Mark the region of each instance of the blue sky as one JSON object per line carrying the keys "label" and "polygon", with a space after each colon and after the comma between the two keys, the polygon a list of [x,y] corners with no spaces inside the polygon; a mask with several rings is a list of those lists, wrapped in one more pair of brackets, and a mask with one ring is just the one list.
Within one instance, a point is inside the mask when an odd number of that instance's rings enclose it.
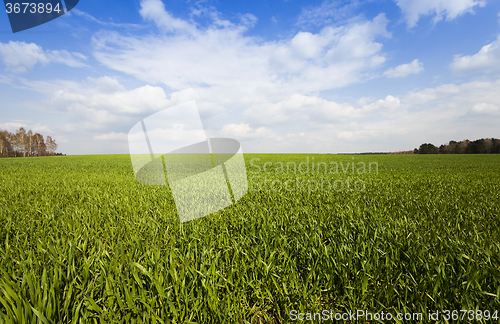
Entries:
{"label": "blue sky", "polygon": [[440,144],[455,140],[500,136],[500,1],[468,0],[266,1],[164,1],[156,0],[112,1],[80,0],[78,6],[66,15],[38,27],[12,34],[6,12],[0,21],[0,129],[14,131],[21,126],[52,136],[59,144],[58,151],[70,154],[128,153],[127,135],[130,128],[140,120],[162,109],[192,100],[196,101],[209,136],[234,138],[240,140],[244,152],[346,152],[410,150],[425,142]]}

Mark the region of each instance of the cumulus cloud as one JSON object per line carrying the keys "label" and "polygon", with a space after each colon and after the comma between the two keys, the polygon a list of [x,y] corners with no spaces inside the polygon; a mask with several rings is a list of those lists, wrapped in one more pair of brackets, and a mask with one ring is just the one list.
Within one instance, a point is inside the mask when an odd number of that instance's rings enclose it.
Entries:
{"label": "cumulus cloud", "polygon": [[51,50],[44,51],[43,48],[33,43],[29,43],[13,41],[9,41],[8,43],[0,43],[0,57],[7,69],[15,73],[21,73],[29,71],[38,63],[45,65],[52,63],[57,63],[64,64],[71,67],[82,67],[86,65],[80,61],[87,59],[82,54],[76,53],[70,53],[65,50],[59,51],[55,50],[51,51]]}
{"label": "cumulus cloud", "polygon": [[93,138],[97,140],[106,140],[127,141],[128,137],[128,134],[123,133],[119,133],[111,132],[112,133],[108,133],[94,136]]}
{"label": "cumulus cloud", "polygon": [[[221,124],[213,129],[211,135],[239,139],[246,152],[346,152],[404,150],[410,149],[432,138],[438,144],[463,137],[476,138],[497,136],[500,119],[500,97],[498,91],[500,84],[500,80],[493,82],[472,82],[461,84],[448,84],[400,95],[390,94],[380,98],[361,98],[355,103],[338,102],[315,95],[294,94],[284,99],[273,102],[264,100],[259,104],[251,102],[243,113],[221,120]],[[102,95],[108,99],[116,93],[125,93],[137,89],[127,90],[113,78],[89,79],[77,84],[82,91],[78,92],[66,83],[64,87],[71,95],[65,105],[69,113],[74,115],[79,122],[65,126],[65,131],[86,135],[107,150],[118,153],[127,151],[126,136],[128,129],[140,119],[151,113],[147,108],[142,113],[129,111],[118,112],[117,107],[102,111],[112,114],[100,124],[98,120],[101,102],[94,95]],[[190,90],[176,93],[163,101],[167,106],[192,98],[197,91]],[[60,87],[45,87],[46,93],[50,99]],[[79,105],[91,109],[88,117],[79,109]],[[1,124],[0,128],[8,126],[15,130],[20,124]],[[160,136],[175,139],[175,133],[165,133]],[[88,152],[96,152],[89,145]],[[97,90],[97,83],[102,87],[102,91]],[[69,146],[62,151],[70,153]],[[92,101],[98,106],[92,107]],[[203,100],[196,100],[201,105]],[[233,123],[237,117],[239,122]]]}
{"label": "cumulus cloud", "polygon": [[40,133],[44,134],[49,133],[49,134],[53,133],[52,129],[49,126],[38,123],[33,124],[29,124],[20,122],[9,122],[5,123],[0,123],[0,130],[6,130],[10,132],[14,132],[18,130],[18,129],[22,127],[28,130],[26,131],[31,130],[35,133]]}
{"label": "cumulus cloud", "polygon": [[385,114],[391,114],[395,113],[400,109],[401,105],[401,100],[398,98],[391,95],[387,95],[385,99],[381,99],[369,104],[362,105],[362,112],[367,115],[370,113]]}
{"label": "cumulus cloud", "polygon": [[451,65],[452,71],[457,74],[465,74],[481,72],[490,73],[500,73],[500,36],[498,36],[496,40],[489,44],[482,47],[479,52],[473,55],[466,55],[464,56],[456,55]]}
{"label": "cumulus cloud", "polygon": [[408,27],[414,27],[417,23],[421,16],[431,15],[434,16],[433,22],[436,23],[444,19],[448,21],[452,20],[465,13],[473,13],[474,7],[483,7],[487,4],[485,0],[394,0],[402,11],[407,23]]}
{"label": "cumulus cloud", "polygon": [[399,113],[401,106],[401,102],[399,98],[389,95],[384,99],[373,101],[367,98],[363,98],[359,100],[359,106],[356,107],[348,103],[340,103],[332,101],[316,96],[307,96],[299,94],[295,94],[287,98],[276,103],[256,104],[245,110],[243,114],[247,119],[263,125],[288,125],[291,123],[307,123],[318,124],[339,123],[348,121],[354,119],[360,119],[383,115]]}
{"label": "cumulus cloud", "polygon": [[410,63],[406,64],[402,64],[396,67],[392,68],[389,69],[384,72],[383,75],[389,78],[398,78],[405,77],[411,74],[417,74],[424,70],[423,65],[417,58]]}
{"label": "cumulus cloud", "polygon": [[[447,141],[466,133],[468,137],[491,137],[498,127],[500,100],[498,93],[500,82],[474,82],[463,84],[449,84],[404,94],[388,93],[372,98],[362,98],[355,102],[344,102],[325,97],[323,90],[336,89],[368,80],[381,74],[379,69],[386,60],[381,39],[391,37],[387,29],[388,21],[383,13],[370,20],[358,18],[341,25],[325,25],[315,32],[300,31],[285,39],[267,42],[244,33],[256,23],[256,17],[243,14],[236,23],[221,19],[215,11],[197,12],[193,15],[207,15],[211,20],[206,27],[172,16],[160,0],[141,0],[141,12],[143,18],[156,26],[157,32],[138,36],[116,32],[99,31],[93,38],[94,56],[104,66],[133,76],[144,82],[143,86],[127,88],[115,77],[88,78],[80,82],[61,81],[23,82],[25,86],[45,95],[48,100],[36,102],[41,109],[63,112],[69,117],[66,126],[51,129],[83,134],[80,143],[93,153],[96,144],[110,152],[127,152],[126,132],[141,119],[167,107],[195,99],[202,115],[212,116],[208,128],[211,135],[240,139],[245,152],[349,152],[408,149],[427,141],[428,135]],[[448,2],[436,0],[447,5],[432,11],[419,10],[428,2],[417,2],[417,19],[424,14],[440,14],[447,19],[458,16],[452,9],[467,1]],[[403,77],[423,70],[423,65],[417,60],[384,71],[385,77]],[[179,128],[160,134],[161,129],[153,129],[151,133],[174,140],[180,136]],[[487,51],[487,57],[497,57],[491,46]],[[34,53],[41,53],[47,57],[47,52],[33,48]],[[166,95],[163,85],[174,93]],[[454,62],[467,57],[459,56]],[[41,65],[43,59],[35,59]]]}
{"label": "cumulus cloud", "polygon": [[340,131],[337,136],[339,139],[344,140],[360,140],[365,139],[371,136],[376,136],[380,134],[377,131],[373,130],[358,130],[354,131]]}
{"label": "cumulus cloud", "polygon": [[173,32],[190,33],[194,33],[196,29],[194,25],[183,20],[173,17],[170,13],[165,10],[165,6],[161,0],[143,0],[141,3],[140,15],[145,19],[154,22],[158,26],[166,31]]}
{"label": "cumulus cloud", "polygon": [[166,10],[162,2],[158,0],[142,0],[140,12],[143,18],[156,24],[161,32],[157,35],[141,36],[127,36],[111,32],[103,32],[96,35],[93,39],[95,58],[107,67],[132,75],[148,83],[162,83],[175,90],[193,88],[198,89],[201,96],[210,92],[214,97],[221,97],[219,90],[230,94],[228,100],[239,100],[244,97],[249,98],[257,98],[264,92],[278,96],[299,92],[306,93],[341,87],[365,80],[371,76],[369,74],[386,61],[379,38],[392,37],[386,28],[388,21],[383,13],[371,20],[365,20],[338,27],[325,27],[317,33],[300,32],[289,39],[268,42],[243,34],[251,26],[248,19],[243,19],[242,24],[219,20],[215,14],[209,27],[199,27],[191,22],[175,17]]}
{"label": "cumulus cloud", "polygon": [[343,119],[350,117],[355,117],[359,112],[354,109],[350,104],[341,104],[321,98],[317,96],[309,96],[298,94],[294,94],[288,98],[275,103],[265,103],[253,105],[242,113],[249,119],[260,124],[269,125],[275,125],[286,124],[296,122],[303,122],[319,120],[327,121],[331,121]]}
{"label": "cumulus cloud", "polygon": [[37,103],[43,109],[53,111],[68,112],[72,119],[80,124],[85,124],[86,129],[95,129],[135,121],[141,116],[145,116],[177,104],[191,100],[196,97],[196,93],[191,89],[172,93],[169,99],[161,87],[147,85],[128,90],[115,78],[106,76],[98,78],[88,78],[81,82],[65,81],[56,81],[52,82],[42,81],[33,82],[25,81],[25,85],[35,91],[45,94],[48,98],[45,102]]}
{"label": "cumulus cloud", "polygon": [[265,127],[259,127],[254,129],[247,123],[242,123],[238,124],[228,124],[224,125],[221,131],[221,135],[233,138],[261,138],[278,140],[282,138],[275,133],[275,132]]}
{"label": "cumulus cloud", "polygon": [[32,131],[36,133],[36,132],[44,134],[48,133],[50,134],[54,133],[54,132],[51,127],[38,123],[35,124],[29,127]]}
{"label": "cumulus cloud", "polygon": [[[407,150],[424,142],[428,142],[430,138],[439,140],[435,144],[445,143],[451,139],[476,138],[498,136],[497,126],[500,121],[500,97],[497,92],[500,87],[500,80],[493,82],[472,82],[461,84],[448,84],[409,93],[401,96],[389,95],[382,99],[360,98],[356,104],[339,103],[315,96],[294,95],[287,99],[276,103],[252,108],[243,116],[256,128],[264,126],[283,138],[276,146],[269,145],[269,139],[244,143],[248,151],[262,151],[263,147],[269,152],[276,150],[280,152],[292,151],[303,152],[355,152],[364,151]],[[284,136],[292,131],[303,132],[303,136]],[[237,128],[243,132],[247,129],[246,120]]]}
{"label": "cumulus cloud", "polygon": [[28,126],[26,124],[18,122],[8,122],[6,123],[0,123],[0,130],[6,130],[10,132],[13,132],[17,130],[21,127],[27,128],[26,127]]}
{"label": "cumulus cloud", "polygon": [[479,113],[487,113],[485,114],[497,113],[499,110],[498,106],[488,103],[477,103],[472,107],[472,111]]}
{"label": "cumulus cloud", "polygon": [[498,88],[500,85],[500,80],[493,82],[484,82],[476,81],[458,85],[454,84],[447,84],[434,88],[430,88],[407,94],[402,101],[402,106],[413,107],[431,107],[434,112],[440,111],[444,114],[450,117],[465,116],[473,112],[490,113],[497,112],[500,105],[500,97],[498,94]]}

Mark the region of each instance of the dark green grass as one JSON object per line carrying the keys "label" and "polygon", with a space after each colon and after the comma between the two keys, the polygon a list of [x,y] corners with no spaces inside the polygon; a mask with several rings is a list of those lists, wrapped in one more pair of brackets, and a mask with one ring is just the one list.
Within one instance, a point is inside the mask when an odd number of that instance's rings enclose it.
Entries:
{"label": "dark green grass", "polygon": [[[258,176],[280,181],[313,180],[364,180],[365,191],[306,190],[257,190],[251,183],[248,193],[234,205],[216,213],[188,223],[179,224],[173,199],[167,187],[141,185],[135,181],[128,155],[0,159],[0,323],[101,323],[120,322],[153,323],[285,323],[290,321],[290,311],[314,312],[326,309],[340,312],[360,310],[375,312],[420,312],[461,309],[500,310],[500,155],[402,155],[398,156],[292,155],[253,155],[245,155],[249,178]],[[260,157],[260,166],[265,162],[304,162],[308,156],[318,162],[378,162],[378,172],[360,174],[339,170],[341,174],[259,173],[250,164],[251,159]]]}

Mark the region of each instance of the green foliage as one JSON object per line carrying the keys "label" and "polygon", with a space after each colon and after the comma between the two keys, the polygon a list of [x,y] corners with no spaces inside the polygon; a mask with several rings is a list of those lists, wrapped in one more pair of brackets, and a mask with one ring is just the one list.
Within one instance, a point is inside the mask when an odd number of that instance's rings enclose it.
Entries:
{"label": "green foliage", "polygon": [[437,147],[430,143],[425,143],[420,146],[417,152],[419,153],[417,154],[437,154],[439,153],[439,149]]}
{"label": "green foliage", "polygon": [[[380,171],[362,174],[286,173],[262,173],[258,175],[283,182],[294,178],[344,180],[348,177],[364,180],[365,191],[321,191],[251,190],[239,201],[223,211],[180,225],[168,186],[144,186],[135,181],[128,155],[80,156],[0,160],[0,323],[288,323],[290,310],[312,312],[321,310],[346,311],[352,310],[425,312],[429,310],[478,309],[500,309],[500,155],[387,155],[383,156],[311,155],[318,162],[377,162]],[[258,157],[263,162],[304,162],[307,155],[244,155],[250,172],[250,159]]]}
{"label": "green foliage", "polygon": [[500,140],[493,138],[482,138],[477,140],[473,141],[466,140],[457,142],[452,140],[447,144],[443,144],[439,146],[439,148],[430,143],[426,143],[421,145],[419,149],[414,149],[414,154],[438,154],[436,153],[445,154],[500,154]]}

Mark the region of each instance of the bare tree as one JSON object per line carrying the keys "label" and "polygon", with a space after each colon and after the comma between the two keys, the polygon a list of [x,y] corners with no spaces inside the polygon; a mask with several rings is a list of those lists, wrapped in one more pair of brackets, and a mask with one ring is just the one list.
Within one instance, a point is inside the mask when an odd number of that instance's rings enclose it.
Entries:
{"label": "bare tree", "polygon": [[493,139],[487,138],[486,138],[484,142],[484,152],[482,153],[490,154],[494,143]]}
{"label": "bare tree", "polygon": [[26,131],[22,126],[16,133],[15,138],[15,142],[17,147],[20,152],[22,152],[24,158],[26,156],[27,146],[27,136]]}
{"label": "bare tree", "polygon": [[33,134],[32,130],[26,131],[22,126],[13,134],[4,130],[0,130],[0,157],[19,156],[27,157],[34,156],[38,156],[55,155],[58,146],[55,140],[49,135],[44,141],[44,136],[38,133]]}
{"label": "bare tree", "polygon": [[38,156],[42,156],[46,154],[47,148],[44,139],[42,135],[38,133],[35,133],[34,136],[34,148],[35,146],[34,154]]}
{"label": "bare tree", "polygon": [[26,137],[27,146],[27,150],[28,156],[32,156],[33,152],[32,153],[33,147],[33,133],[31,129],[27,132],[27,139]]}
{"label": "bare tree", "polygon": [[459,145],[459,153],[462,154],[466,153],[467,146],[468,146],[470,141],[467,139],[465,140],[460,142]]}
{"label": "bare tree", "polygon": [[10,144],[10,139],[11,135],[8,131],[2,130],[4,131],[0,131],[0,157],[2,157],[9,156]]}
{"label": "bare tree", "polygon": [[54,155],[56,152],[58,146],[55,141],[55,140],[52,139],[51,136],[47,136],[46,142],[47,148],[48,153],[49,151],[49,155]]}

